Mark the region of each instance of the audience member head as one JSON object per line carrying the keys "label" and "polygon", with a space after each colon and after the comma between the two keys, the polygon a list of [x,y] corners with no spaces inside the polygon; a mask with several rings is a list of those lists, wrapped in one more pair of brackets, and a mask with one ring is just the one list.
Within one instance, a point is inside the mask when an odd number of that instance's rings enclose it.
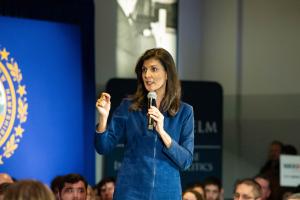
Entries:
{"label": "audience member head", "polygon": [[235,185],[233,199],[236,200],[261,200],[262,192],[262,190],[260,186],[255,180],[251,179],[244,179],[242,180],[238,180]]}
{"label": "audience member head", "polygon": [[208,200],[219,200],[222,195],[223,190],[222,189],[222,185],[220,179],[219,179],[216,177],[207,177],[204,181],[204,189],[205,199]]}
{"label": "audience member head", "polygon": [[261,186],[262,194],[261,199],[263,200],[267,200],[271,194],[271,190],[270,183],[271,185],[270,177],[264,174],[260,174],[258,175],[254,178],[257,183]]}
{"label": "audience member head", "polygon": [[97,185],[98,193],[100,197],[101,200],[111,200],[113,199],[113,195],[115,187],[115,178],[113,177],[104,177]]}
{"label": "audience member head", "polygon": [[274,161],[280,160],[279,159],[279,157],[282,151],[283,147],[283,143],[279,141],[275,140],[270,144],[268,155],[268,159]]}
{"label": "audience member head", "polygon": [[198,192],[192,189],[187,189],[189,190],[184,191],[182,195],[182,200],[203,200],[203,199],[202,195]]}
{"label": "audience member head", "polygon": [[58,184],[59,194],[59,199],[62,200],[69,200],[73,199],[82,200],[86,200],[87,196],[87,186],[88,186],[87,182],[84,177],[78,174],[68,174],[64,176],[61,179]]}
{"label": "audience member head", "polygon": [[291,194],[287,199],[288,200],[300,200],[300,193],[293,193],[295,194]]}
{"label": "audience member head", "polygon": [[197,182],[193,184],[191,188],[193,189],[191,190],[194,190],[201,194],[204,199],[204,188],[203,184],[199,183],[201,182]]}
{"label": "audience member head", "polygon": [[87,190],[87,196],[86,200],[96,200],[97,198],[96,199],[96,194],[93,188],[91,187],[93,186],[88,185]]}
{"label": "audience member head", "polygon": [[5,173],[0,173],[0,184],[3,183],[13,183],[14,182],[12,178],[9,174]]}
{"label": "audience member head", "polygon": [[11,184],[4,193],[3,200],[30,200],[55,200],[55,198],[53,194],[49,188],[47,186],[40,182],[35,180],[21,180]]}
{"label": "audience member head", "polygon": [[296,187],[288,186],[281,187],[282,197],[281,199],[284,200],[288,200],[288,199],[292,194],[296,193],[300,193],[300,185]]}

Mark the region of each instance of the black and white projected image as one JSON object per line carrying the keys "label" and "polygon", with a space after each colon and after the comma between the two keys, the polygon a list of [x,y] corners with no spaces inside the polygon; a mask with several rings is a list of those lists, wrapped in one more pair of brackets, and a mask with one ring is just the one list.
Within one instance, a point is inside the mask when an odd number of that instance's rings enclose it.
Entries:
{"label": "black and white projected image", "polygon": [[147,49],[158,47],[164,48],[170,52],[176,63],[177,19],[177,0],[117,0],[118,6],[117,15],[117,48],[116,52],[117,74],[118,77],[135,77],[134,70],[136,59]]}

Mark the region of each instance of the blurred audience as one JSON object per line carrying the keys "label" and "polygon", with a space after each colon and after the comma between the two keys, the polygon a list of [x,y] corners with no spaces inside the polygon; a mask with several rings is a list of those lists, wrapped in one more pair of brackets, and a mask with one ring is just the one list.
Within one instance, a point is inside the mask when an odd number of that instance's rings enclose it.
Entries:
{"label": "blurred audience", "polygon": [[[269,186],[271,191],[269,197],[266,199],[271,200],[276,200],[286,198],[286,196],[292,193],[293,188],[285,187],[281,187],[280,184],[280,155],[284,154],[285,155],[297,155],[298,153],[296,147],[290,144],[284,144],[277,140],[273,140],[269,146],[268,153],[268,157],[265,163],[260,170],[260,174],[264,174],[264,176],[268,177],[269,181]],[[262,185],[263,193],[263,198],[266,193],[269,193],[266,191],[264,191],[264,187]],[[259,182],[260,185],[263,182]]]}
{"label": "blurred audience", "polygon": [[266,161],[262,168],[260,170],[260,174],[271,173],[278,173],[279,167],[279,159],[280,155],[282,152],[283,147],[283,143],[279,141],[275,140],[273,141],[272,141],[269,147],[267,160]]}
{"label": "blurred audience", "polygon": [[[0,200],[23,200],[27,199],[34,200],[104,200],[112,200],[115,188],[115,183],[116,181],[114,177],[105,177],[97,184],[92,188],[87,182],[84,177],[78,174],[74,174],[60,175],[53,178],[50,184],[51,190],[47,186],[40,182],[35,180],[21,180],[15,181],[8,173],[0,173]],[[234,200],[300,200],[300,187],[280,187],[279,183],[280,157],[281,154],[290,155],[298,155],[298,152],[294,145],[286,144],[284,145],[281,141],[274,140],[270,144],[268,152],[268,157],[265,163],[261,168],[259,174],[252,179],[248,179],[238,180],[235,185],[233,199]],[[223,200],[223,193],[224,193],[220,179],[216,177],[210,176],[211,177],[206,177],[203,183],[197,182],[189,186],[182,194],[182,200]]]}

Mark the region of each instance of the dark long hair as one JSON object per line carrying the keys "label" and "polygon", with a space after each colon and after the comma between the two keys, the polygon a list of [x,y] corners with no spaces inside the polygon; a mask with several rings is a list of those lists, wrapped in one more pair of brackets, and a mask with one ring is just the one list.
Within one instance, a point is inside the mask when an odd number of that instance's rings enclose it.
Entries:
{"label": "dark long hair", "polygon": [[174,116],[177,112],[179,110],[181,94],[181,87],[176,70],[175,63],[170,53],[162,48],[154,48],[146,51],[138,60],[135,68],[135,72],[137,76],[137,89],[135,93],[132,97],[133,103],[130,108],[130,110],[136,111],[141,109],[145,104],[147,100],[146,96],[148,92],[145,87],[143,82],[142,73],[142,69],[145,60],[154,59],[158,60],[164,68],[167,74],[167,79],[165,95],[163,98],[159,109],[163,112],[168,112],[169,115]]}

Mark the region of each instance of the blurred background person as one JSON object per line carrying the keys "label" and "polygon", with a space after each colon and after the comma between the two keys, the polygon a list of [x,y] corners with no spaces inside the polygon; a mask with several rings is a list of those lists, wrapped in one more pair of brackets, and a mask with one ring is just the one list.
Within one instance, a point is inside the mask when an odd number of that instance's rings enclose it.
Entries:
{"label": "blurred background person", "polygon": [[279,169],[280,165],[279,162],[280,154],[282,153],[283,147],[283,143],[277,140],[273,140],[269,146],[267,159],[265,163],[260,170],[259,174],[266,174],[269,178],[270,176],[270,181],[271,191],[272,191],[269,197],[270,200],[277,200],[281,195],[279,180]]}
{"label": "blurred background person", "polygon": [[14,182],[12,178],[9,174],[5,173],[0,173],[0,184],[3,183],[13,183]]}
{"label": "blurred background person", "polygon": [[219,178],[212,176],[205,178],[204,183],[204,195],[206,200],[221,200],[223,195],[223,191],[221,182]]}
{"label": "blurred background person", "polygon": [[39,181],[33,180],[21,180],[11,184],[4,193],[3,198],[3,200],[55,200],[54,194],[51,191],[48,187]]}
{"label": "blurred background person", "polygon": [[264,200],[268,200],[270,196],[272,191],[271,190],[270,181],[270,177],[267,177],[269,176],[262,174],[257,175],[254,179],[261,187],[262,191],[262,194],[261,199]]}
{"label": "blurred background person", "polygon": [[200,193],[192,189],[187,189],[189,190],[184,191],[182,196],[182,200],[204,200],[204,199]]}
{"label": "blurred background person", "polygon": [[98,195],[99,195],[101,200],[111,200],[113,199],[113,195],[115,188],[115,178],[113,177],[104,177],[97,185]]}
{"label": "blurred background person", "polygon": [[86,200],[98,200],[101,198],[98,198],[93,188],[89,185],[88,184],[87,191],[87,196]]}
{"label": "blurred background person", "polygon": [[295,194],[291,194],[287,199],[288,200],[300,200],[300,193],[293,193]]}
{"label": "blurred background person", "polygon": [[192,189],[196,191],[202,195],[202,196],[204,200],[204,194],[205,196],[204,191],[204,187],[202,183],[198,182],[197,182],[192,185]]}

